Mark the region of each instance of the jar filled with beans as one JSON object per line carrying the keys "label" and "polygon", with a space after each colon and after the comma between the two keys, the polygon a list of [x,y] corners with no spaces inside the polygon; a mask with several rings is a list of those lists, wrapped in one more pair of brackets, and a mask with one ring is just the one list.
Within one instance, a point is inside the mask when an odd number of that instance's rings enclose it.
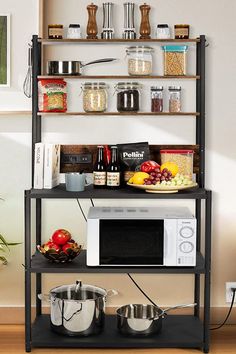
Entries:
{"label": "jar filled with beans", "polygon": [[142,76],[151,75],[152,73],[152,55],[153,51],[154,51],[152,47],[142,46],[134,46],[126,49],[126,53],[128,58],[128,72],[130,76]]}
{"label": "jar filled with beans", "polygon": [[187,62],[187,54],[188,46],[186,45],[169,45],[165,46],[161,46],[164,52],[164,75],[167,76],[185,76],[186,74]]}
{"label": "jar filled with beans", "polygon": [[108,86],[106,83],[102,82],[87,82],[82,85],[83,95],[83,108],[85,112],[105,112],[107,109],[108,101],[108,97],[107,90]]}
{"label": "jar filled with beans", "polygon": [[142,87],[142,85],[137,82],[119,82],[115,87],[115,89],[117,93],[117,108],[118,112],[138,112],[140,108],[140,91]]}
{"label": "jar filled with beans", "polygon": [[170,86],[168,87],[169,93],[169,112],[174,113],[182,112],[181,111],[181,86]]}
{"label": "jar filled with beans", "polygon": [[192,150],[160,150],[161,160],[161,164],[169,162],[173,162],[177,165],[179,170],[178,171],[179,173],[189,177],[191,180],[193,176],[193,159],[194,151]]}

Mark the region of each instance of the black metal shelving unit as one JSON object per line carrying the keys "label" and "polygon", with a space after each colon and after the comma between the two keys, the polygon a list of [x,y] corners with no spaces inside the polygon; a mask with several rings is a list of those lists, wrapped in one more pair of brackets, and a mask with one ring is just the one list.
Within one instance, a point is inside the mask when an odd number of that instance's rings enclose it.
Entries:
{"label": "black metal shelving unit", "polygon": [[[83,192],[67,192],[63,184],[51,190],[37,190],[33,189],[25,191],[25,346],[26,352],[30,352],[33,347],[66,348],[179,348],[200,348],[205,354],[209,352],[210,289],[211,257],[211,217],[212,195],[211,191],[205,189],[205,36],[201,35],[198,39],[186,40],[196,45],[196,111],[198,115],[196,119],[196,144],[199,145],[200,165],[197,180],[199,188],[172,194],[151,194],[130,188],[126,188],[114,191],[102,190],[95,190],[89,187]],[[65,265],[59,264],[51,264],[38,253],[32,254],[32,232],[31,217],[34,212],[35,222],[36,243],[41,245],[42,221],[42,204],[44,199],[67,199],[65,198],[94,199],[182,199],[195,200],[195,213],[197,220],[197,263],[195,267],[121,267],[117,268],[107,267],[86,267],[86,251],[82,251],[81,255],[70,264]],[[51,331],[49,315],[42,314],[42,305],[36,294],[42,293],[42,273],[129,273],[161,274],[192,274],[194,278],[194,300],[197,304],[192,315],[182,315],[168,316],[164,322],[162,333],[155,336],[137,339],[122,336],[116,329],[116,323],[115,316],[107,316],[104,332],[96,336],[82,338],[61,336]],[[87,40],[69,41],[50,41],[41,39],[34,35],[32,39],[33,65],[32,134],[32,182],[34,174],[34,147],[36,142],[41,142],[41,115],[38,111],[38,79],[41,75],[42,45],[76,43],[99,44],[108,45],[110,41],[91,41]],[[31,320],[32,274],[35,274],[36,302],[36,317],[32,324]],[[200,276],[204,277],[203,318],[200,318]],[[202,227],[202,205],[204,201],[204,227]],[[111,43],[126,44],[124,40],[115,40]],[[204,254],[200,253],[202,240],[204,245]],[[32,214],[32,200],[35,200],[35,207]],[[159,40],[147,40],[151,42],[164,42]],[[184,41],[172,40],[169,42],[182,42]],[[147,42],[138,40],[133,43]]]}

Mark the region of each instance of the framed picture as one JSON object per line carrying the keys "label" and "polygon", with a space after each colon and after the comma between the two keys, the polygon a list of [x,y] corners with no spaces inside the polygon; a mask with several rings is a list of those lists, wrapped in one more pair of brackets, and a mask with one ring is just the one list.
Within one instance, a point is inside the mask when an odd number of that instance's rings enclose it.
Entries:
{"label": "framed picture", "polygon": [[9,87],[10,85],[10,15],[8,14],[1,14],[0,12],[0,87]]}

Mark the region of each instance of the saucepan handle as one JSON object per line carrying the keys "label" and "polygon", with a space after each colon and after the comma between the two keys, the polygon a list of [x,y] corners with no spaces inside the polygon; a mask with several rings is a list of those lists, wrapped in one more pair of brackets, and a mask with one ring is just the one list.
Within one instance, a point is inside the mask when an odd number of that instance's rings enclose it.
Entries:
{"label": "saucepan handle", "polygon": [[108,291],[107,289],[107,293],[106,298],[109,298],[115,296],[119,294],[118,291],[117,291],[113,289],[109,289]]}
{"label": "saucepan handle", "polygon": [[163,310],[163,312],[164,314],[172,310],[184,308],[194,307],[198,304],[197,303],[193,303],[191,304],[184,304],[173,306]]}
{"label": "saucepan handle", "polygon": [[85,64],[83,64],[81,63],[82,68],[83,67],[94,64],[102,63],[111,62],[117,60],[116,58],[103,58],[105,59],[100,59],[90,62],[89,62]]}
{"label": "saucepan handle", "polygon": [[51,302],[50,295],[48,294],[38,294],[38,298],[42,301],[45,301],[50,303]]}

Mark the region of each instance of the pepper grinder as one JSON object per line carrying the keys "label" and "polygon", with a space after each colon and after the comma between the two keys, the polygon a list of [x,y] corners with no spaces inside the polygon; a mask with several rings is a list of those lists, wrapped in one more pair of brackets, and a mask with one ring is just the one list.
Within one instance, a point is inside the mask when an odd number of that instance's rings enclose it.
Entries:
{"label": "pepper grinder", "polygon": [[98,6],[92,3],[91,4],[87,6],[88,14],[87,34],[87,39],[96,39],[98,38],[97,35],[98,32],[96,20],[96,14],[98,7]]}
{"label": "pepper grinder", "polygon": [[114,30],[112,22],[112,15],[113,3],[109,2],[105,2],[107,3],[103,3],[103,30],[101,34],[101,38],[104,39],[108,40],[113,38],[114,36]]}
{"label": "pepper grinder", "polygon": [[136,33],[134,23],[134,12],[135,4],[131,2],[126,2],[128,3],[124,3],[124,25],[123,36],[122,34],[123,39],[136,39]]}
{"label": "pepper grinder", "polygon": [[144,3],[144,4],[140,6],[141,16],[140,33],[140,39],[150,39],[151,37],[150,38],[151,29],[149,19],[149,13],[151,8],[148,4]]}

